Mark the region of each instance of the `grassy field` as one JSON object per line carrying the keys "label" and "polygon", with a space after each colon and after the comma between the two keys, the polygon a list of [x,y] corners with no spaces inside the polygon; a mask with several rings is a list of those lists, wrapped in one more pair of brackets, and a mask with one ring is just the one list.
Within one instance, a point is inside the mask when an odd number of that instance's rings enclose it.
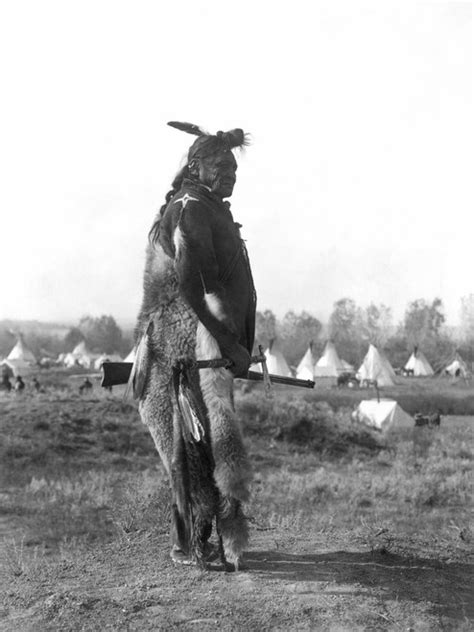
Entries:
{"label": "grassy field", "polygon": [[[135,404],[97,389],[81,397],[76,390],[79,382],[62,373],[41,374],[45,393],[0,394],[0,534],[2,538],[0,582],[4,588],[0,605],[0,630],[130,630],[155,629],[252,630],[471,630],[474,620],[472,597],[472,512],[473,416],[445,416],[439,429],[396,427],[385,436],[351,423],[350,412],[357,400],[374,396],[370,391],[348,391],[320,384],[314,392],[279,388],[273,401],[265,400],[259,388],[248,393],[238,392],[236,398],[254,468],[252,499],[245,511],[251,520],[251,547],[246,556],[248,569],[236,575],[173,567],[168,557],[169,502],[167,482],[147,429],[141,425]],[[468,385],[440,380],[409,380],[399,385],[396,397],[410,413],[440,408],[445,412],[472,412],[474,392]]]}

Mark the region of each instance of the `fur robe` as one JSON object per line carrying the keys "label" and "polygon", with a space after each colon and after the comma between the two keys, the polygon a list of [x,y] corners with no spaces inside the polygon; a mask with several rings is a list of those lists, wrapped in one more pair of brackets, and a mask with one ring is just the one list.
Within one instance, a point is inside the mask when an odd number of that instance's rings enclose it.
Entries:
{"label": "fur robe", "polygon": [[204,429],[204,436],[200,441],[188,443],[183,433],[183,413],[176,396],[176,382],[172,377],[180,360],[224,358],[237,342],[251,351],[254,342],[255,292],[246,251],[228,205],[201,185],[185,179],[181,189],[170,201],[159,221],[158,239],[148,247],[144,279],[144,296],[137,327],[138,354],[133,372],[142,420],[148,426],[172,483],[173,520],[172,533],[173,545],[198,557],[215,515],[227,559],[236,565],[247,542],[247,526],[240,504],[248,498],[250,471],[239,422],[233,410],[233,375],[226,369],[205,369],[188,373],[186,378]]}

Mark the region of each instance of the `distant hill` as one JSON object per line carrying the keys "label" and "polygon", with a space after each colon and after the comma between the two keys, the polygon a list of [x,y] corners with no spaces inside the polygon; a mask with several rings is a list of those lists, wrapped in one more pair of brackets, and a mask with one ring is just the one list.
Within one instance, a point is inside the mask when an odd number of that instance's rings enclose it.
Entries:
{"label": "distant hill", "polygon": [[52,323],[33,320],[4,319],[0,321],[0,330],[11,331],[15,333],[21,332],[22,334],[27,335],[33,333],[37,335],[48,335],[60,337],[64,337],[73,325],[69,323]]}

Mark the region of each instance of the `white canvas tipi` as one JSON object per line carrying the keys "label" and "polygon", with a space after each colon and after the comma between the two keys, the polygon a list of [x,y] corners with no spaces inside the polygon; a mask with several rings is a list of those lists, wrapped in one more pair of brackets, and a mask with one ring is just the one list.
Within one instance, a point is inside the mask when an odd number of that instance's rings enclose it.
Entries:
{"label": "white canvas tipi", "polygon": [[10,352],[6,359],[2,360],[1,365],[6,370],[16,376],[28,372],[37,362],[35,356],[27,346],[21,333],[18,338],[17,342]]}
{"label": "white canvas tipi", "polygon": [[426,357],[423,352],[415,347],[414,351],[407,362],[405,366],[405,370],[413,370],[413,375],[417,377],[428,376],[432,376],[434,372]]}
{"label": "white canvas tipi", "polygon": [[395,374],[386,356],[382,353],[371,343],[362,364],[357,373],[358,380],[377,380],[378,386],[390,386],[394,385],[394,380]]}
{"label": "white canvas tipi", "polygon": [[20,361],[27,364],[35,364],[36,360],[35,356],[27,346],[22,336],[20,335],[15,345],[12,349],[7,357],[7,360]]}
{"label": "white canvas tipi", "polygon": [[136,353],[136,349],[134,346],[126,357],[125,356],[124,362],[131,363],[132,363],[135,361]]}
{"label": "white canvas tipi", "polygon": [[387,431],[392,427],[401,427],[403,426],[411,428],[413,425],[413,418],[404,411],[395,400],[384,399],[378,400],[364,400],[360,402],[357,409],[353,414],[353,419],[383,432]]}
{"label": "white canvas tipi", "polygon": [[85,341],[81,341],[74,349],[74,350],[65,357],[64,362],[67,367],[70,368],[76,365],[81,366],[85,368],[91,368],[95,359],[97,358],[97,354],[94,354],[87,349]]}
{"label": "white canvas tipi", "polygon": [[309,380],[314,380],[314,359],[312,349],[312,344],[311,342],[306,352],[297,367],[296,374],[297,379]]}
{"label": "white canvas tipi", "polygon": [[467,378],[469,375],[469,371],[467,365],[458,352],[456,352],[455,356],[451,363],[444,369],[444,372],[454,377],[460,377]]}
{"label": "white canvas tipi", "polygon": [[314,370],[314,377],[336,377],[345,370],[343,364],[338,355],[334,344],[330,341],[328,341],[325,347],[323,354],[316,364]]}
{"label": "white canvas tipi", "polygon": [[[287,377],[292,377],[291,371],[275,339],[270,341],[268,349],[264,352],[268,371],[271,374]],[[251,366],[252,371],[262,372],[261,363]]]}
{"label": "white canvas tipi", "polygon": [[121,362],[122,358],[118,354],[114,353],[110,354],[102,353],[94,362],[94,369],[99,370],[104,362]]}

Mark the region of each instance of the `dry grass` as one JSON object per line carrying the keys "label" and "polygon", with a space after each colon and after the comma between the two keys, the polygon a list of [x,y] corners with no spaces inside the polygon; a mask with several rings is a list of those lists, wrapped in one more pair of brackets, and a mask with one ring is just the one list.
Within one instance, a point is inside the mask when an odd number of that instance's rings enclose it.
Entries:
{"label": "dry grass", "polygon": [[141,423],[135,406],[96,390],[80,398],[69,382],[49,387],[44,394],[0,398],[0,583],[5,589],[0,601],[0,619],[7,629],[189,629],[197,623],[204,629],[279,629],[472,630],[473,615],[469,606],[470,568],[468,564],[473,538],[469,515],[472,508],[473,417],[444,418],[439,429],[404,427],[384,435],[350,423],[351,404],[339,407],[338,389],[326,389],[327,402],[318,400],[319,394],[277,389],[275,401],[268,403],[258,391],[237,397],[237,410],[243,422],[254,471],[251,501],[245,509],[251,521],[250,572],[231,577],[170,566],[168,545],[169,488],[150,436]]}
{"label": "dry grass", "polygon": [[326,404],[278,398],[272,403],[263,402],[256,394],[242,396],[239,405],[245,415],[247,430],[251,435],[257,473],[250,512],[261,527],[284,526],[302,532],[309,530],[350,529],[356,539],[373,542],[373,533],[380,533],[385,547],[390,540],[390,548],[407,548],[410,538],[418,536],[450,549],[451,553],[466,548],[470,539],[469,519],[473,504],[472,471],[474,455],[472,449],[472,419],[459,417],[445,420],[439,429],[406,427],[392,430],[387,436],[352,424],[349,409],[335,412]]}
{"label": "dry grass", "polygon": [[[460,418],[443,423],[439,430],[405,428],[384,436],[351,423],[350,408],[334,409],[334,401],[328,404],[281,389],[272,403],[264,400],[258,392],[237,396],[237,409],[243,421],[255,471],[252,499],[247,511],[257,529],[286,529],[292,533],[352,531],[354,541],[365,543],[368,548],[407,549],[423,540],[451,556],[464,549],[471,538],[467,513],[472,505],[472,420]],[[81,398],[66,383],[66,388],[49,389],[44,395],[2,398],[0,473],[4,493],[1,511],[4,517],[21,525],[13,542],[7,548],[15,561],[8,564],[13,574],[26,565],[26,551],[38,561],[46,556],[72,554],[97,543],[129,538],[142,532],[167,533],[169,520],[168,487],[151,438],[141,424],[135,406],[98,391]]]}

